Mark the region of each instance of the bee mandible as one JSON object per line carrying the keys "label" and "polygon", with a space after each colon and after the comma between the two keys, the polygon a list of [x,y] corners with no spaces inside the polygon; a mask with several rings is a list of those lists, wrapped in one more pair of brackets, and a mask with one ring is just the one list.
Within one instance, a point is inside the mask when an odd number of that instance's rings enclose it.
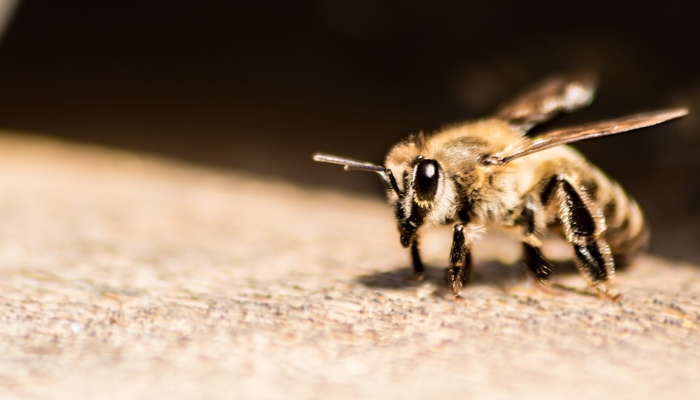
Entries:
{"label": "bee mandible", "polygon": [[619,185],[567,144],[651,126],[686,115],[687,109],[679,108],[643,113],[605,121],[549,131],[535,136],[526,135],[531,128],[549,120],[561,112],[571,112],[591,103],[594,93],[593,80],[556,77],[547,80],[502,106],[491,117],[448,126],[436,132],[413,134],[394,146],[387,155],[384,166],[321,153],[314,154],[313,160],[343,165],[346,170],[364,170],[378,173],[386,186],[389,202],[393,205],[402,247],[410,248],[415,279],[422,279],[425,272],[419,249],[419,236],[424,229],[445,224],[454,224],[447,276],[448,286],[457,297],[470,279],[472,268],[471,245],[488,226],[516,230],[522,243],[522,258],[525,272],[538,283],[546,285],[554,269],[541,250],[544,239],[550,231],[560,232],[573,247],[576,267],[589,285],[603,297],[614,298],[611,289],[616,265],[627,262],[647,246],[649,231],[639,206]]}

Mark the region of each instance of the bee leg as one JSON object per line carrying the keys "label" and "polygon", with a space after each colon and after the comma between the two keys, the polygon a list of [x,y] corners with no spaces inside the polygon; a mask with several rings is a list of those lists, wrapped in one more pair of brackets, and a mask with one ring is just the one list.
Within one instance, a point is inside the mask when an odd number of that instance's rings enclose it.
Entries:
{"label": "bee leg", "polygon": [[543,223],[537,224],[537,217],[541,215],[541,206],[539,206],[531,195],[527,195],[524,200],[524,206],[517,223],[523,226],[523,265],[526,273],[537,283],[541,285],[547,284],[550,276],[553,270],[553,266],[543,255],[541,249],[541,236],[540,232],[544,230]]}
{"label": "bee leg", "polygon": [[523,242],[523,262],[526,273],[538,284],[545,285],[549,283],[549,278],[553,271],[553,266],[543,255],[539,246],[535,246],[527,242]]}
{"label": "bee leg", "polygon": [[588,197],[585,191],[574,183],[573,179],[562,176],[554,176],[543,194],[543,201],[545,205],[550,198],[556,197],[558,202],[559,218],[562,222],[567,239],[574,247],[576,266],[589,285],[597,289],[600,295],[613,300],[617,297],[611,294],[609,289],[614,277],[614,263],[610,247],[604,238],[605,222],[602,213]]}
{"label": "bee leg", "polygon": [[412,262],[414,274],[412,279],[416,281],[422,281],[425,275],[425,270],[424,265],[421,258],[417,240],[414,240],[411,245],[411,252]]}
{"label": "bee leg", "polygon": [[574,244],[575,255],[579,269],[590,285],[596,288],[600,295],[611,300],[616,300],[620,298],[620,294],[615,294],[610,291],[610,287],[614,276],[614,264],[609,246],[606,241],[601,239],[591,240],[582,245]]}
{"label": "bee leg", "polygon": [[450,255],[450,266],[447,270],[447,278],[448,286],[452,289],[454,296],[459,296],[463,287],[469,280],[471,276],[472,264],[471,254],[465,238],[464,228],[465,224],[457,224],[454,226],[453,239]]}

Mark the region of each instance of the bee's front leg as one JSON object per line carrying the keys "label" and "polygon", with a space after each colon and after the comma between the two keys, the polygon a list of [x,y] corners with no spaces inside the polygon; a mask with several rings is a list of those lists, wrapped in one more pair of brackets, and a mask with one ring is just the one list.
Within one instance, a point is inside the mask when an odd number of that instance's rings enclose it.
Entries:
{"label": "bee's front leg", "polygon": [[465,223],[461,223],[454,226],[453,239],[450,255],[450,266],[447,270],[447,278],[448,286],[452,289],[454,296],[459,296],[462,290],[463,286],[467,284],[471,276],[472,266],[472,262],[470,250],[471,240],[467,240],[465,236]]}
{"label": "bee's front leg", "polygon": [[416,281],[422,281],[425,275],[425,270],[424,265],[421,258],[420,253],[418,246],[418,240],[414,239],[411,245],[411,252],[412,262],[414,274],[412,279]]}

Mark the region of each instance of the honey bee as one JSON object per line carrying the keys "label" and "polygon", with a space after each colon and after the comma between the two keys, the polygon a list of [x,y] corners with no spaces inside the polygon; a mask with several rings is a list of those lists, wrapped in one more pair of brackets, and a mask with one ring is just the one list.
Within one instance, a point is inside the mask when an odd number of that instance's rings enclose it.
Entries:
{"label": "honey bee", "polygon": [[488,226],[515,230],[522,243],[522,259],[525,272],[539,284],[546,285],[554,269],[541,250],[544,239],[549,231],[560,232],[573,247],[575,263],[581,275],[602,297],[614,299],[611,289],[616,266],[626,262],[646,247],[650,235],[639,206],[618,184],[589,162],[577,151],[566,144],[646,127],[686,115],[688,109],[678,108],[637,114],[617,119],[554,130],[531,137],[526,134],[532,127],[549,120],[561,112],[570,112],[590,104],[595,93],[592,79],[553,77],[537,85],[498,109],[491,117],[446,127],[436,132],[414,134],[394,146],[386,157],[385,166],[319,153],[312,156],[315,161],[344,165],[345,170],[364,170],[378,173],[386,186],[389,202],[393,204],[402,246],[411,250],[414,278],[421,280],[425,272],[419,249],[420,231],[437,225],[454,224],[447,279],[448,287],[458,297],[472,272],[471,245]]}

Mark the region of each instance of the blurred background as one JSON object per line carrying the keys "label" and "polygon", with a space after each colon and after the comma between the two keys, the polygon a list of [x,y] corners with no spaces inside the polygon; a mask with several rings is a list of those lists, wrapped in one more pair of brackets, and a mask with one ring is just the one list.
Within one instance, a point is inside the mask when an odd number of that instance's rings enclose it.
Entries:
{"label": "blurred background", "polygon": [[[605,1],[569,2],[513,2],[324,0],[287,2],[223,1],[71,1],[5,0],[13,12],[0,43],[0,129],[43,134],[68,140],[163,155],[193,163],[244,171],[259,176],[382,196],[381,184],[374,174],[345,174],[337,167],[312,163],[309,155],[319,150],[380,163],[391,144],[409,133],[483,115],[527,85],[555,72],[586,69],[596,71],[600,78],[597,98],[591,108],[556,119],[545,128],[574,124],[682,104],[697,110],[700,103],[700,72],[697,61],[699,39],[696,12],[680,2],[648,5]],[[654,229],[653,252],[677,259],[700,262],[700,117],[692,115],[685,119],[637,132],[577,145],[587,156],[624,185],[642,204]]]}

